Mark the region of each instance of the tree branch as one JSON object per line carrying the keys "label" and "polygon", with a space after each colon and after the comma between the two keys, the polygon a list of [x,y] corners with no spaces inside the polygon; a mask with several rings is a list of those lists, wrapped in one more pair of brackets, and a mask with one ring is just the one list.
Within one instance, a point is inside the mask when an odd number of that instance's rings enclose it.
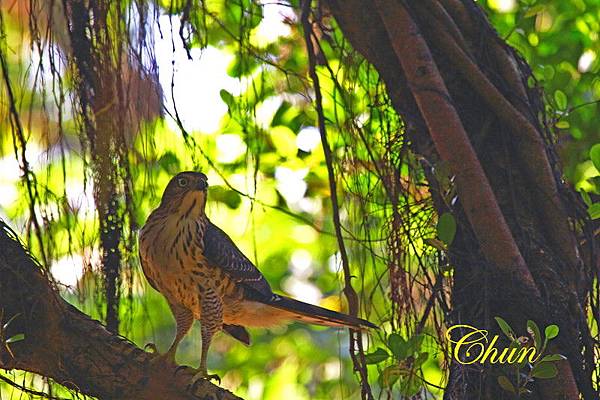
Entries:
{"label": "tree branch", "polygon": [[[22,333],[26,339],[10,344],[10,350],[5,343],[0,343],[0,368],[8,370],[20,369],[46,376],[65,386],[102,399],[186,399],[211,399],[232,400],[240,398],[202,379],[194,387],[187,389],[194,372],[191,368],[183,368],[178,371],[178,367],[153,358],[151,354],[140,349],[126,339],[109,332],[97,321],[93,320],[62,299],[38,264],[25,250],[15,234],[4,222],[0,220],[0,307],[6,320],[16,315],[3,334],[4,339]],[[7,321],[0,321],[1,326]]]}
{"label": "tree branch", "polygon": [[[565,211],[560,199],[559,193],[541,134],[531,121],[527,119],[523,112],[517,109],[488,78],[478,66],[473,59],[449,33],[442,29],[432,26],[433,21],[429,16],[430,9],[420,8],[426,4],[416,2],[421,5],[413,8],[419,11],[423,21],[429,21],[430,31],[440,50],[456,64],[456,69],[471,86],[474,91],[480,95],[495,114],[513,133],[514,140],[519,140],[520,145],[515,148],[523,165],[521,169],[529,179],[529,184],[540,209],[540,220],[553,247],[560,249],[563,256],[568,261],[571,272],[565,276],[572,278],[572,288],[576,291],[579,278],[578,267],[580,263],[575,237],[570,229]],[[494,48],[498,49],[496,55],[501,55],[498,42],[493,42]],[[431,6],[440,4],[429,0]],[[504,63],[499,62],[498,66],[507,65],[508,61]],[[519,84],[520,89],[524,94],[524,88]],[[514,81],[512,87],[517,85]],[[508,75],[513,77],[517,74]]]}
{"label": "tree branch", "polygon": [[508,274],[517,273],[533,294],[540,294],[509,229],[505,219],[497,203],[493,192],[461,121],[452,103],[450,95],[433,59],[427,44],[420,34],[419,30],[403,5],[377,0],[375,4],[387,30],[395,52],[411,85],[411,89],[440,156],[449,163],[452,171],[456,176],[459,194],[470,193],[460,197],[471,225],[488,260],[502,272]]}

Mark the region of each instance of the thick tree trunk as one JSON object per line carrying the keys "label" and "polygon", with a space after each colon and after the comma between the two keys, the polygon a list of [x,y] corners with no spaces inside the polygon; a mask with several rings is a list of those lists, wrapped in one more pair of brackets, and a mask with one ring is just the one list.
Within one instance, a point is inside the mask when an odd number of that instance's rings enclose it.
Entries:
{"label": "thick tree trunk", "polygon": [[0,327],[11,317],[16,316],[1,337],[5,339],[24,332],[25,339],[8,345],[0,342],[0,368],[8,370],[17,369],[33,372],[51,378],[57,382],[85,394],[104,399],[137,400],[190,399],[213,399],[232,400],[240,398],[202,379],[194,388],[187,388],[194,371],[188,368],[177,371],[177,366],[153,360],[152,355],[140,349],[125,339],[107,331],[99,322],[93,320],[63,300],[40,268],[18,241],[15,234],[0,220],[0,308],[4,321],[0,321]]}
{"label": "thick tree trunk", "polygon": [[[423,155],[434,166],[446,163],[456,178],[457,201],[453,206],[451,199],[442,200],[434,181],[431,186],[438,212],[452,211],[460,226],[449,254],[455,267],[453,287],[453,312],[448,323],[466,323],[486,329],[497,330],[492,317],[503,316],[521,334],[525,334],[526,320],[532,319],[542,326],[555,323],[562,328],[554,351],[567,356],[568,362],[559,363],[559,376],[550,380],[537,380],[535,393],[530,397],[541,399],[578,399],[580,392],[586,400],[598,398],[590,382],[593,369],[593,343],[586,324],[585,307],[589,266],[594,261],[581,259],[563,199],[572,195],[560,180],[552,148],[547,142],[547,132],[537,118],[544,111],[540,93],[528,87],[529,69],[522,59],[497,36],[476,4],[469,0],[379,0],[375,2],[325,0],[353,47],[378,69],[394,105],[405,121],[414,151]],[[496,400],[513,396],[500,389],[490,368],[481,371],[454,364],[452,368],[445,398],[458,399],[487,398]],[[572,200],[569,216],[575,215],[576,202]],[[435,174],[425,171],[432,179]]]}

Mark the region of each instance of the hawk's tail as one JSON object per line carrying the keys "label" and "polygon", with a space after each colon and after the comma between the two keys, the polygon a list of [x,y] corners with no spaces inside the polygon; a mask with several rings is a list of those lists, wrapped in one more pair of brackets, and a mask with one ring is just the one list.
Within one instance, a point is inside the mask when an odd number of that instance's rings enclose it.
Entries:
{"label": "hawk's tail", "polygon": [[341,313],[303,302],[285,296],[275,295],[267,302],[263,303],[286,312],[286,317],[303,322],[325,326],[338,327],[348,327],[358,329],[372,328],[379,329],[376,325],[366,320]]}

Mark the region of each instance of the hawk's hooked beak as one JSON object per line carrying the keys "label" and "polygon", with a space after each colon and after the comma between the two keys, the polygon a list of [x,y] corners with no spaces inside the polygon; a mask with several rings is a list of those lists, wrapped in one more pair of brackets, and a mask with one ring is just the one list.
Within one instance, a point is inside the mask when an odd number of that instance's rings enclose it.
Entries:
{"label": "hawk's hooked beak", "polygon": [[200,179],[195,188],[197,190],[204,191],[207,189],[208,185],[207,181],[201,180]]}

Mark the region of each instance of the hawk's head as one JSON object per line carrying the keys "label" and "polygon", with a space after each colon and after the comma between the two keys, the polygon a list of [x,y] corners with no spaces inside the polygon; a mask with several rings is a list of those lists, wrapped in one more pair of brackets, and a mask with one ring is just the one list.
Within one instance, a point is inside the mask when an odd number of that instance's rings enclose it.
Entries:
{"label": "hawk's head", "polygon": [[191,214],[197,214],[204,211],[204,207],[206,203],[206,199],[208,184],[206,175],[200,172],[186,171],[176,174],[170,181],[164,191],[161,202],[161,206],[166,206],[176,207],[179,211]]}

